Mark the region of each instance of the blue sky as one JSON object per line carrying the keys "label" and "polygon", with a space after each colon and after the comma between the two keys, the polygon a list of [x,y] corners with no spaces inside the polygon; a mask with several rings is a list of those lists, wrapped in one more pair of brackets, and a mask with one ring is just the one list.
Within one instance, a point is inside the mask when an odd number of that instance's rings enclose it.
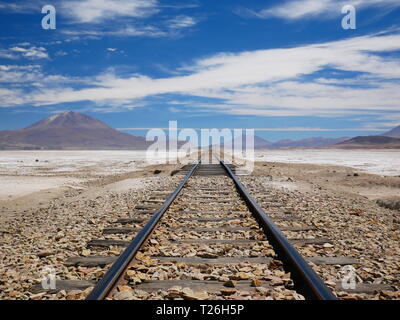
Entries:
{"label": "blue sky", "polygon": [[[290,0],[286,1],[226,0],[163,1],[159,0],[76,0],[33,1],[0,2],[0,130],[22,128],[44,117],[66,110],[79,111],[96,117],[112,126],[142,136],[147,132],[136,128],[168,127],[168,121],[177,119],[179,128],[256,128],[256,134],[271,141],[287,138],[296,139],[314,136],[334,137],[377,134],[400,124],[400,2],[396,0]],[[52,4],[57,10],[57,30],[43,30],[41,9],[44,4]],[[342,6],[353,4],[357,13],[357,29],[348,31],[342,28]]]}

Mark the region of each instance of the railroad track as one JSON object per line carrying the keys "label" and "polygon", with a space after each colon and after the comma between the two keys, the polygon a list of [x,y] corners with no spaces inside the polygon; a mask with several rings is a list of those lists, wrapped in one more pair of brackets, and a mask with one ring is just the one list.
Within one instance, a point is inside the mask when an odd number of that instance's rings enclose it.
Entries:
{"label": "railroad track", "polygon": [[[290,243],[243,186],[235,175],[233,169],[221,162],[220,164],[206,165],[201,164],[184,167],[186,176],[175,190],[154,214],[140,231],[129,227],[105,229],[106,233],[127,233],[138,232],[131,242],[112,240],[99,240],[91,242],[90,246],[127,246],[119,257],[84,257],[72,258],[70,262],[82,265],[113,264],[87,297],[88,300],[141,298],[148,299],[227,299],[240,298],[243,292],[256,299],[265,297],[295,299],[312,299],[335,300],[335,296]],[[137,222],[134,217],[118,221],[127,225]]]}
{"label": "railroad track", "polygon": [[[273,299],[337,299],[329,288],[342,289],[319,271],[322,280],[309,265],[329,268],[361,263],[350,257],[316,256],[303,258],[299,253],[308,248],[317,248],[323,246],[333,246],[334,241],[323,237],[323,232],[314,226],[306,224],[292,212],[286,211],[279,199],[274,198],[272,190],[253,188],[252,183],[247,190],[235,175],[234,168],[221,162],[220,164],[204,165],[187,165],[168,183],[151,192],[135,206],[133,212],[114,221],[112,225],[103,229],[101,239],[93,239],[86,244],[90,251],[90,256],[73,256],[63,263],[71,270],[77,269],[77,274],[82,274],[82,269],[98,270],[97,279],[81,280],[57,280],[56,288],[44,289],[40,284],[33,286],[31,292],[56,291],[87,291],[81,298],[88,294],[89,289],[95,287],[86,298],[90,300],[111,299]],[[350,292],[371,294],[379,290],[392,290],[391,286],[380,284],[359,284],[355,290],[346,290]],[[245,182],[252,178],[240,178]],[[254,199],[249,192],[255,194]]]}

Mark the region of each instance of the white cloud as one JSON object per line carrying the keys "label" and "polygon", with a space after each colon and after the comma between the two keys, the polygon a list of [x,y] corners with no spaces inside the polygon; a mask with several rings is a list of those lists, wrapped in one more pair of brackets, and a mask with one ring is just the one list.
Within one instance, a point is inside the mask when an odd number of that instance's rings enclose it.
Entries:
{"label": "white cloud", "polygon": [[24,93],[23,90],[19,89],[13,89],[1,88],[0,86],[0,98],[2,105],[15,105],[24,104],[26,101],[26,97],[24,97]]}
{"label": "white cloud", "polygon": [[[158,16],[158,18],[152,20],[151,24],[145,19],[155,15],[167,8],[174,8],[174,10],[196,7],[192,5],[172,5],[160,4],[158,0],[54,0],[53,3],[57,10],[57,14],[61,15],[66,25],[60,30],[62,34],[69,36],[80,36],[73,38],[74,40],[85,39],[99,39],[105,36],[128,37],[135,37],[139,36],[150,37],[156,37],[175,36],[180,32],[198,23],[196,19],[186,15],[177,15],[173,17]],[[19,13],[32,13],[39,12],[43,4],[48,4],[40,0],[23,0],[17,4],[4,3],[0,1],[0,10]]]}
{"label": "white cloud", "polygon": [[0,50],[0,58],[11,59],[18,59],[18,55],[12,53],[7,50]]}
{"label": "white cloud", "polygon": [[60,56],[60,57],[68,55],[68,53],[66,51],[61,50],[57,51],[54,55],[56,56]]}
{"label": "white cloud", "polygon": [[[185,97],[202,97],[215,102],[203,103],[193,102],[187,106],[197,111],[216,112],[240,115],[281,116],[337,116],[363,114],[368,115],[378,115],[388,111],[399,112],[400,90],[398,90],[400,78],[400,62],[383,53],[400,52],[400,34],[366,36],[332,42],[289,48],[252,51],[234,54],[222,53],[196,61],[192,65],[180,70],[180,75],[157,79],[137,74],[127,78],[118,77],[111,71],[89,80],[84,89],[74,89],[68,86],[49,88],[45,94],[33,92],[23,98],[26,104],[41,105],[86,101],[101,105],[111,102],[115,105],[129,105],[129,101],[167,94],[179,94]],[[347,78],[341,83],[338,78],[338,73],[346,74]],[[324,77],[319,76],[318,71],[324,71]],[[338,70],[329,76],[331,69]],[[21,104],[19,100],[11,105]],[[355,86],[350,86],[353,79]]]}
{"label": "white cloud", "polygon": [[188,28],[193,26],[198,22],[192,17],[183,15],[179,15],[171,19],[167,22],[169,27],[172,29],[177,29]]}
{"label": "white cloud", "polygon": [[24,83],[29,82],[36,81],[44,77],[40,70],[42,68],[38,65],[29,65],[25,66],[11,65],[0,65],[0,83]]}
{"label": "white cloud", "polygon": [[138,26],[127,25],[127,26],[115,28],[111,28],[110,30],[104,30],[103,28],[87,29],[70,29],[62,30],[61,32],[66,35],[71,36],[77,36],[81,37],[84,36],[90,38],[100,38],[104,36],[129,37],[135,37],[139,36],[150,37],[163,37],[169,35],[169,33],[158,28],[153,26]]}
{"label": "white cloud", "polygon": [[315,17],[320,16],[325,18],[331,16],[337,16],[341,15],[341,10],[344,5],[353,5],[358,9],[362,9],[370,7],[389,8],[395,8],[400,7],[400,2],[397,0],[288,0],[279,5],[264,9],[258,12],[247,9],[244,11],[248,15],[252,15],[261,18],[270,18],[275,17],[290,20],[301,19],[307,17]]}
{"label": "white cloud", "polygon": [[16,46],[6,50],[1,50],[0,53],[0,57],[12,59],[17,59],[23,57],[23,58],[34,59],[48,59],[49,57],[47,53],[47,50],[43,47],[28,47],[28,48],[20,46]]}
{"label": "white cloud", "polygon": [[100,23],[106,20],[115,19],[123,17],[136,18],[143,18],[158,12],[158,4],[156,0],[121,0],[117,1],[111,0],[81,0],[79,1],[62,1],[62,9],[71,20],[78,23]]}
{"label": "white cloud", "polygon": [[19,1],[18,3],[2,2],[0,2],[0,10],[6,11],[8,12],[25,13],[29,13],[33,11],[40,12],[40,8],[41,9],[44,2],[41,0],[27,0],[23,1]]}
{"label": "white cloud", "polygon": [[32,45],[28,42],[24,42],[17,44],[17,46],[28,46]]}
{"label": "white cloud", "polygon": [[197,20],[188,16],[178,16],[165,21],[159,21],[158,25],[145,25],[140,24],[134,25],[130,24],[118,26],[112,26],[109,28],[100,28],[95,25],[92,25],[86,29],[78,28],[80,29],[63,29],[61,32],[66,35],[73,36],[85,36],[91,38],[100,38],[104,36],[127,37],[163,37],[174,36],[178,33],[197,24]]}
{"label": "white cloud", "polygon": [[[8,85],[7,94],[9,96],[14,92],[16,96],[21,95],[21,89],[25,92],[20,99],[10,105],[17,105],[26,103],[33,100],[36,95],[45,93],[48,90],[64,90],[66,85],[76,86],[77,85],[88,85],[92,86],[97,82],[96,78],[88,77],[84,78],[68,77],[63,75],[51,74],[46,74],[41,65],[33,65],[0,65],[0,85]],[[7,105],[0,97],[1,105],[7,106]]]}

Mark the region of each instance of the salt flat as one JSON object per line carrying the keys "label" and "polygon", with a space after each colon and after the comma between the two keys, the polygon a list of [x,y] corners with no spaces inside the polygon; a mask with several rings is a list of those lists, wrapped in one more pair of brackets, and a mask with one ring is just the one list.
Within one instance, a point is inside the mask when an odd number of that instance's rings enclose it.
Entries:
{"label": "salt flat", "polygon": [[[107,176],[141,170],[146,166],[157,162],[162,163],[162,159],[147,159],[146,151],[103,151],[0,151],[0,200],[12,199],[39,191],[60,187],[79,187],[83,182],[103,176]],[[255,160],[261,162],[271,162],[317,164],[335,165],[352,167],[365,172],[382,175],[396,176],[400,175],[400,150],[345,150],[305,149],[307,150],[274,150],[256,151]]]}
{"label": "salt flat", "polygon": [[14,175],[57,176],[61,174],[83,172],[95,174],[109,174],[125,172],[135,170],[139,166],[143,164],[146,158],[146,153],[143,151],[94,151],[0,151],[0,174]]}
{"label": "salt flat", "polygon": [[313,164],[321,164],[343,166],[348,166],[368,173],[381,175],[396,176],[400,175],[400,150],[353,150],[331,149],[295,149],[291,150],[274,150],[256,151],[255,156],[255,161],[264,162],[298,163]]}
{"label": "salt flat", "polygon": [[121,173],[135,171],[145,164],[146,153],[142,151],[0,151],[0,200],[8,200],[39,191],[61,187],[78,187],[83,182],[96,177]]}
{"label": "salt flat", "polygon": [[[161,154],[160,158],[148,157],[147,151],[133,151],[125,150],[117,151],[113,150],[85,151],[38,151],[0,151],[0,200],[12,200],[35,192],[62,187],[75,188],[80,188],[83,182],[117,174],[121,174],[138,171],[147,166],[163,162],[166,157],[165,153]],[[177,153],[171,153],[170,156],[177,156]]]}

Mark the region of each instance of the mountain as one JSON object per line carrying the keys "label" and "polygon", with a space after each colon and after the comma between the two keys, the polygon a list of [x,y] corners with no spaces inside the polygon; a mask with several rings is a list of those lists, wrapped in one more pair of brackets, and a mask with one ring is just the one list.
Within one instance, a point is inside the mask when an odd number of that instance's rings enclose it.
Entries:
{"label": "mountain", "polygon": [[351,139],[347,137],[338,138],[334,138],[313,137],[311,137],[313,138],[307,138],[299,140],[289,140],[291,139],[281,140],[272,144],[271,147],[276,148],[297,147],[321,147],[334,145],[341,142]]}
{"label": "mountain", "polygon": [[93,150],[98,149],[126,149],[141,150],[146,149],[153,142],[148,142],[142,137],[138,137],[125,133],[120,132],[100,121],[96,119],[80,113],[69,111],[60,113],[51,117],[44,119],[26,128],[20,130],[6,131],[0,131],[0,149],[89,149]]}
{"label": "mountain", "polygon": [[[266,140],[260,137],[256,136],[250,136],[249,139],[254,138],[254,149],[268,149],[272,143],[272,142]],[[231,143],[230,148],[238,148],[241,146],[242,149],[245,149],[247,145],[247,138],[246,134],[244,134],[240,137],[238,137],[233,140],[233,146],[232,144],[232,140]],[[221,143],[221,147],[223,147],[225,143]]]}
{"label": "mountain", "polygon": [[400,148],[400,126],[399,126],[387,132],[380,135],[366,136],[359,136],[339,143],[335,145],[335,147],[342,148],[388,148],[388,149],[392,148],[396,148],[396,149]]}
{"label": "mountain", "polygon": [[270,148],[273,143],[260,137],[256,136],[254,136],[254,148],[257,149],[265,149]]}
{"label": "mountain", "polygon": [[[269,141],[257,136],[254,136],[254,148],[257,149],[265,149],[269,148],[272,144],[273,143]],[[242,135],[242,147],[245,148],[247,144],[247,139],[246,135]],[[238,146],[240,143],[240,137],[239,137],[234,140],[234,146]]]}
{"label": "mountain", "polygon": [[400,126],[398,126],[393,129],[387,132],[382,134],[382,136],[390,137],[395,138],[400,138]]}
{"label": "mountain", "polygon": [[347,140],[336,145],[336,146],[340,147],[351,148],[400,148],[400,139],[384,136],[359,136],[354,138]]}
{"label": "mountain", "polygon": [[[279,141],[274,143],[257,136],[254,136],[254,147],[256,150],[265,149],[296,148],[294,147],[320,147],[331,146],[349,139],[351,139],[347,137],[337,138],[327,138],[317,137],[309,138],[298,140],[293,140],[287,139]],[[244,134],[242,137],[242,148],[246,148],[246,137]],[[240,138],[236,138],[233,143],[237,146],[240,142]]]}

